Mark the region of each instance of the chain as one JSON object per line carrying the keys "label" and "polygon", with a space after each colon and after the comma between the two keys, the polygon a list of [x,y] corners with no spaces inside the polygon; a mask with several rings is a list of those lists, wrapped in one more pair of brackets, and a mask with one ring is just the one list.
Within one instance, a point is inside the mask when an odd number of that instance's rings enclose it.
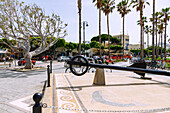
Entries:
{"label": "chain", "polygon": [[170,111],[170,107],[166,108],[154,109],[140,110],[90,110],[82,109],[68,108],[53,106],[49,106],[45,103],[41,106],[44,108],[51,108],[63,110],[77,111],[81,111],[96,112],[138,112],[142,113],[157,112]]}

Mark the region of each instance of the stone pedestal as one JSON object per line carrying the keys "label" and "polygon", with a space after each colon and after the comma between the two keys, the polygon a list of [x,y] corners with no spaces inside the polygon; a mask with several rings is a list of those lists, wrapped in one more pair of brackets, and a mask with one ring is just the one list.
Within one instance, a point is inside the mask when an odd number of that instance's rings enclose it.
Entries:
{"label": "stone pedestal", "polygon": [[105,85],[105,76],[104,69],[96,69],[95,75],[93,83],[93,85]]}

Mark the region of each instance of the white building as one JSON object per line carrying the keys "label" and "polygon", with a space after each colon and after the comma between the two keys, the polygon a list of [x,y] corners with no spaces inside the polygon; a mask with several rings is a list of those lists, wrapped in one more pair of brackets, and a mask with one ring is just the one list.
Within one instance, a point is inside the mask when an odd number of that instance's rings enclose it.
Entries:
{"label": "white building", "polygon": [[[125,54],[129,54],[130,50],[129,52],[129,35],[124,35],[124,44]],[[111,36],[119,39],[120,39],[120,40],[123,46],[123,34],[119,34],[121,35],[115,35]]]}

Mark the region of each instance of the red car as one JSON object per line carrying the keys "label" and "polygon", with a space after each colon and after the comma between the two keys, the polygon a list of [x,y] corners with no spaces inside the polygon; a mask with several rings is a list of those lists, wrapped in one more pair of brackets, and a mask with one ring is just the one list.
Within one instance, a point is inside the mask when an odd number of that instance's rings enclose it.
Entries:
{"label": "red car", "polygon": [[[25,65],[26,62],[24,58],[21,58],[18,62],[18,64],[19,66],[24,65]],[[34,60],[32,60],[32,64],[35,65],[36,61]]]}

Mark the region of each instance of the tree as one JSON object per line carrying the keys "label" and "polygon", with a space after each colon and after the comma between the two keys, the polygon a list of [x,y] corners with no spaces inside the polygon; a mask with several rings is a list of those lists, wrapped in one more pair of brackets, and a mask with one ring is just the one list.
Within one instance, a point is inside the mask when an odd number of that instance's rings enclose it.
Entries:
{"label": "tree", "polygon": [[85,50],[87,50],[91,48],[90,45],[91,44],[85,44]]}
{"label": "tree", "polygon": [[165,8],[165,10],[163,7],[162,12],[162,13],[164,17],[163,19],[165,27],[165,31],[164,42],[165,54],[164,53],[165,57],[165,61],[166,59],[166,40],[167,36],[166,32],[167,24],[167,20],[168,22],[170,18],[169,14],[170,16],[170,6],[169,8]]}
{"label": "tree", "polygon": [[[101,37],[101,43],[103,43],[104,41],[104,45],[105,47],[105,41],[109,40],[108,39],[108,34],[102,34]],[[94,36],[96,37],[92,37],[91,40],[92,41],[98,41],[99,43],[99,36]],[[111,35],[110,34],[110,36],[111,36]]]}
{"label": "tree", "polygon": [[73,52],[71,51],[75,49],[79,46],[77,46],[78,44],[70,42],[68,43],[66,43],[65,48],[69,50],[71,52]]}
{"label": "tree", "polygon": [[115,50],[116,53],[118,50],[122,50],[124,48],[120,46],[122,45],[111,45],[110,48],[111,50]]}
{"label": "tree", "polygon": [[[35,4],[31,5],[24,5],[24,2],[20,2],[16,0],[4,0],[0,2],[0,38],[6,38],[9,43],[2,42],[7,45],[11,48],[15,50],[17,50],[22,49],[24,52],[24,56],[26,63],[25,69],[31,69],[32,67],[31,58],[47,50],[57,42],[59,38],[62,38],[66,36],[66,32],[65,28],[67,25],[62,23],[64,22],[62,21],[61,21],[60,17],[54,14],[50,16],[46,16],[44,11],[39,7]],[[41,37],[39,47],[33,51],[29,51],[31,50],[30,42],[31,42],[30,38],[31,36],[35,37],[34,35]],[[9,39],[13,39],[17,41],[18,46],[14,46],[10,43]],[[56,37],[54,40],[54,36]],[[35,38],[35,39],[39,40],[36,38]]]}
{"label": "tree", "polygon": [[[149,34],[151,31],[151,26],[146,25],[145,24],[144,31],[147,35],[147,48],[149,48]],[[149,57],[149,49],[147,52],[147,53]]]}
{"label": "tree", "polygon": [[99,9],[99,39],[100,53],[100,58],[102,56],[101,53],[101,11],[102,1],[104,0],[93,0],[93,3],[96,2],[97,9]]}
{"label": "tree", "polygon": [[79,20],[79,46],[78,53],[80,56],[81,52],[81,0],[78,0],[78,6]]}
{"label": "tree", "polygon": [[135,4],[133,6],[133,8],[136,7],[136,10],[139,11],[140,11],[140,24],[141,28],[140,37],[141,43],[140,41],[141,54],[140,55],[142,60],[144,57],[144,43],[143,30],[143,25],[144,27],[142,19],[143,15],[143,8],[145,8],[145,3],[149,5],[149,3],[147,2],[142,1],[144,0],[132,0],[131,3],[131,4]]}
{"label": "tree", "polygon": [[[8,45],[7,47],[7,45],[2,42],[4,42],[8,44],[9,44],[9,43],[6,38],[2,38],[1,40],[0,38],[0,44],[1,42],[0,49],[10,49]],[[11,41],[10,39],[10,43],[14,46],[16,45],[16,41],[12,39]]]}
{"label": "tree", "polygon": [[[156,30],[155,35],[156,33],[156,43],[155,41],[156,45],[155,48],[156,46],[156,51],[155,49],[156,53],[156,58],[158,58],[158,49],[159,51],[158,45],[159,47],[158,43],[158,39],[157,35],[158,31],[158,27],[159,21],[161,17],[160,15],[161,13],[160,12],[156,12],[155,15],[155,22],[154,23],[156,27],[155,30],[156,28],[155,32]],[[153,18],[150,18],[150,21],[153,22]]]}
{"label": "tree", "polygon": [[124,44],[124,39],[125,41],[124,36],[124,23],[125,15],[129,13],[131,10],[127,8],[131,7],[129,6],[131,5],[128,5],[129,0],[125,1],[127,0],[124,0],[120,2],[119,3],[117,6],[118,9],[117,10],[121,15],[121,16],[123,19],[123,59],[124,57],[124,49],[125,51]]}
{"label": "tree", "polygon": [[119,39],[115,37],[110,36],[112,37],[110,37],[111,44],[121,45],[121,43],[120,39]]}
{"label": "tree", "polygon": [[90,47],[93,48],[99,48],[99,43],[96,41],[91,41],[90,43]]}
{"label": "tree", "polygon": [[[161,39],[160,38],[161,46],[161,60],[163,58],[162,55],[163,44],[162,43],[163,39],[162,41],[163,28],[164,30],[163,24],[163,20],[161,18],[158,26],[158,34],[160,35]],[[159,45],[159,44],[158,43],[158,45]]]}
{"label": "tree", "polygon": [[155,31],[155,0],[153,0],[153,17],[152,30],[152,48],[153,46],[152,51],[152,62],[156,61],[155,60],[155,47],[154,49],[155,45],[154,42],[155,44],[155,37],[154,39]]}
{"label": "tree", "polygon": [[102,9],[105,14],[107,17],[107,26],[108,34],[108,38],[109,52],[109,59],[110,57],[110,36],[109,31],[110,33],[109,28],[109,14],[112,13],[113,9],[115,8],[114,3],[115,5],[115,0],[103,0],[102,5]]}
{"label": "tree", "polygon": [[57,42],[53,45],[55,45],[55,48],[60,47],[65,47],[66,46],[66,42],[65,39],[61,38],[59,38]]}
{"label": "tree", "polygon": [[[121,43],[120,39],[113,37],[110,35],[110,40],[111,44],[116,43],[114,44],[121,45]],[[102,34],[101,37],[101,42],[104,42],[108,40],[108,35],[106,34]],[[99,36],[95,36],[91,38],[91,41],[95,41],[99,42]],[[105,44],[104,45],[105,47]]]}

